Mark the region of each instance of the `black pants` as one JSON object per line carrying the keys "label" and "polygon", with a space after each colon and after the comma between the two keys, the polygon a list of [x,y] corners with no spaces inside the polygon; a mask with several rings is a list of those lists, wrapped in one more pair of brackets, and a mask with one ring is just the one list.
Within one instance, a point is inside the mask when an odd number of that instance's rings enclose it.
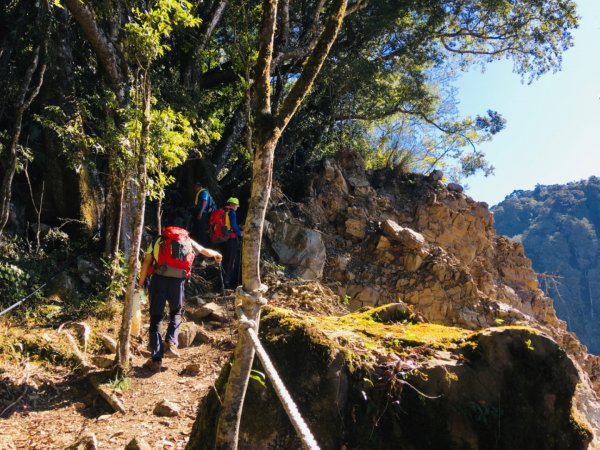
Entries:
{"label": "black pants", "polygon": [[155,274],[153,274],[151,278],[149,290],[150,304],[150,327],[149,332],[152,360],[157,361],[162,360],[164,352],[163,340],[160,331],[165,306],[168,301],[169,307],[169,323],[166,331],[164,340],[177,347],[178,343],[178,332],[182,321],[181,317],[183,308],[184,298],[184,287],[185,279],[166,277]]}
{"label": "black pants", "polygon": [[208,235],[209,223],[209,214],[206,212],[202,214],[200,221],[196,217],[197,213],[193,213],[192,222],[191,236],[195,240],[201,245],[205,247],[209,247],[211,243]]}
{"label": "black pants", "polygon": [[223,256],[222,266],[224,273],[223,275],[225,288],[229,288],[232,289],[238,286],[239,282],[240,258],[240,240],[237,238],[233,238],[228,240],[222,244],[220,249]]}

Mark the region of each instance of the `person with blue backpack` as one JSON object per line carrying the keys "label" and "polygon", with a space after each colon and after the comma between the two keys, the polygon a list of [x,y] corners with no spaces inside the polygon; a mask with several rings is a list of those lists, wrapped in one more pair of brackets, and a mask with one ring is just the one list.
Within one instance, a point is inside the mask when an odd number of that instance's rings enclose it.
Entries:
{"label": "person with blue backpack", "polygon": [[[222,256],[219,252],[202,246],[190,238],[189,233],[185,229],[173,226],[165,227],[160,236],[148,248],[140,272],[138,283],[138,290],[143,289],[147,276],[151,274],[149,289],[150,313],[150,323],[149,332],[151,357],[143,366],[156,373],[161,370],[163,356],[178,358],[178,335],[184,303],[184,282],[190,278],[192,265],[197,253],[213,259],[220,264]],[[163,340],[160,330],[165,306],[168,302],[169,308],[169,323]]]}
{"label": "person with blue backpack", "polygon": [[203,188],[201,182],[196,182],[194,188],[195,192],[194,205],[192,215],[191,236],[199,243],[204,246],[210,246],[210,241],[208,236],[209,220],[210,214],[216,210],[216,204],[207,189]]}

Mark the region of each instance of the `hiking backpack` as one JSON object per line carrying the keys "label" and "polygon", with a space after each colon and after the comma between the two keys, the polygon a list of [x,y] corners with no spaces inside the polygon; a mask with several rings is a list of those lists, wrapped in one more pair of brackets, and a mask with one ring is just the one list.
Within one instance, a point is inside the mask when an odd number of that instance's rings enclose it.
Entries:
{"label": "hiking backpack", "polygon": [[155,258],[155,263],[153,268],[153,272],[162,276],[177,278],[189,278],[191,274],[191,269],[195,254],[189,234],[187,230],[177,227],[165,227],[157,243],[158,245],[158,255],[153,248],[153,254]]}
{"label": "hiking backpack", "polygon": [[[208,190],[203,188],[199,191],[198,198],[199,199],[202,193],[202,192],[206,191],[208,195],[208,197],[205,211],[209,215],[214,212],[217,208],[217,206],[214,200],[208,191]],[[201,207],[198,203],[194,206],[195,211],[199,211]]]}
{"label": "hiking backpack", "polygon": [[213,244],[219,244],[229,240],[230,236],[230,225],[229,216],[225,208],[221,208],[211,213],[209,221],[209,238]]}

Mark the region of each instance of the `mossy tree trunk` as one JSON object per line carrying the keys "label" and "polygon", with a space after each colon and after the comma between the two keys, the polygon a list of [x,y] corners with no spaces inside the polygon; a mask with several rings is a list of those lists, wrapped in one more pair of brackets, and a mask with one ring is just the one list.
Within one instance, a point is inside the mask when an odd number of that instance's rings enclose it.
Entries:
{"label": "mossy tree trunk", "polygon": [[[271,190],[274,154],[277,143],[283,131],[305,98],[318,74],[340,29],[346,10],[347,0],[333,0],[325,27],[314,48],[307,58],[301,73],[276,113],[271,112],[271,67],[273,56],[273,47],[277,10],[277,0],[263,0],[261,28],[259,32],[259,53],[254,72],[254,101],[252,105],[254,148],[253,175],[251,189],[251,195],[245,230],[242,262],[243,290],[260,296],[260,251],[264,221]],[[215,448],[220,450],[237,448],[242,408],[254,355],[254,350],[245,333],[240,333],[218,423]],[[252,305],[245,305],[246,316],[258,324],[260,313],[260,307]]]}

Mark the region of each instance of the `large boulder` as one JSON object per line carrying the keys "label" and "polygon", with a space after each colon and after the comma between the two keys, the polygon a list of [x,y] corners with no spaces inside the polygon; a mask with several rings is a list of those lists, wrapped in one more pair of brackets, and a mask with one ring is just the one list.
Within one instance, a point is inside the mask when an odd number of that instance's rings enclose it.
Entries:
{"label": "large boulder", "polygon": [[[581,410],[581,386],[586,385],[585,379],[571,358],[549,337],[531,328],[501,327],[473,333],[466,330],[418,322],[407,307],[393,305],[340,317],[309,317],[281,309],[267,308],[261,322],[261,339],[286,385],[322,449],[358,448],[381,449],[397,448],[416,449],[573,449],[596,448],[591,426]],[[266,387],[251,381],[246,398],[240,433],[240,449],[281,449],[302,447],[269,382]],[[219,393],[212,390],[202,403],[187,449],[214,448],[215,416],[219,413]],[[590,417],[598,414],[600,406],[593,397],[587,397],[585,416]],[[222,391],[229,370],[227,365],[216,388]],[[265,371],[256,362],[255,369]]]}
{"label": "large boulder", "polygon": [[284,222],[274,222],[272,225],[272,232],[271,237],[272,247],[281,263],[289,268],[292,276],[308,280],[319,279],[322,275],[325,262],[326,251],[324,242],[320,233],[305,227],[301,225]]}

